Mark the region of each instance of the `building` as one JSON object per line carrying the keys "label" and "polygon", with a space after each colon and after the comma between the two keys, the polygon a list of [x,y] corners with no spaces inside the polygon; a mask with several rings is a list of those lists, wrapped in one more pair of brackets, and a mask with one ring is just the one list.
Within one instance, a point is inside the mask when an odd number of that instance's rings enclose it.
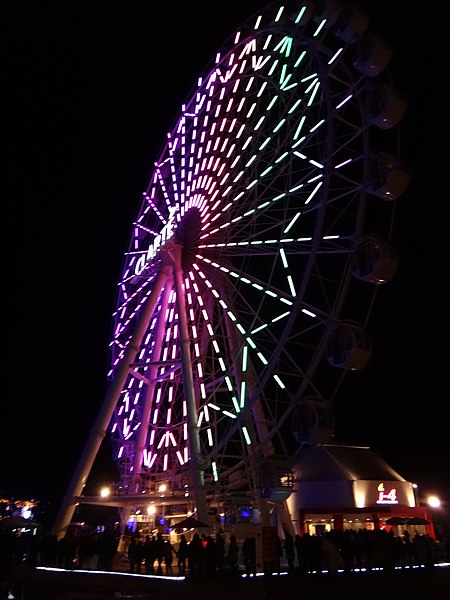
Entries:
{"label": "building", "polygon": [[427,508],[419,505],[416,484],[407,481],[372,450],[368,447],[353,446],[334,444],[320,444],[301,451],[293,467],[294,481],[292,492],[287,500],[287,504],[295,532],[300,534],[307,533],[319,535],[333,529],[338,530],[361,529],[394,529],[395,535],[406,529],[412,534],[416,531],[426,534],[435,539],[435,533],[431,515]]}

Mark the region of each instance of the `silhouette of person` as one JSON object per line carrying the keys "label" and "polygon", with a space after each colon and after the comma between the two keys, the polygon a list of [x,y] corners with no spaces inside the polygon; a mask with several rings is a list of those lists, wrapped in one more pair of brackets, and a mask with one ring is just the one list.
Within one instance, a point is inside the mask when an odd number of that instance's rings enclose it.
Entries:
{"label": "silhouette of person", "polygon": [[189,570],[191,576],[195,576],[199,575],[202,571],[203,566],[204,562],[204,549],[199,534],[195,533],[192,538],[189,544]]}
{"label": "silhouette of person", "polygon": [[139,571],[139,556],[140,554],[137,540],[133,536],[128,547],[127,554],[129,562],[129,573],[135,573]]}
{"label": "silhouette of person", "polygon": [[163,545],[164,555],[164,560],[166,568],[166,575],[172,575],[173,571],[172,567],[173,561],[173,552],[174,550],[172,545],[170,541],[166,540]]}
{"label": "silhouette of person", "polygon": [[188,558],[189,546],[186,539],[185,535],[181,533],[177,554],[177,562],[180,575],[184,575],[186,571],[187,562]]}
{"label": "silhouette of person", "polygon": [[164,557],[164,540],[162,536],[161,532],[158,532],[156,537],[155,548],[156,560],[158,564],[156,572],[157,576],[162,574],[162,568]]}
{"label": "silhouette of person", "polygon": [[285,532],[284,547],[286,558],[288,565],[288,569],[291,574],[294,570],[295,552],[294,538],[289,532]]}
{"label": "silhouette of person", "polygon": [[245,569],[247,575],[256,575],[256,541],[255,537],[247,537],[244,541],[242,548],[243,558]]}
{"label": "silhouette of person", "polygon": [[239,565],[239,546],[236,539],[235,535],[230,535],[230,539],[227,552],[227,561],[230,568],[231,574],[234,575],[238,573]]}
{"label": "silhouette of person", "polygon": [[222,530],[219,530],[216,535],[215,545],[216,553],[216,567],[218,572],[221,573],[223,572],[225,553],[225,541]]}
{"label": "silhouette of person", "polygon": [[154,564],[156,557],[156,545],[155,541],[153,537],[147,534],[145,537],[143,548],[143,553],[145,568],[147,574],[155,574],[154,568]]}

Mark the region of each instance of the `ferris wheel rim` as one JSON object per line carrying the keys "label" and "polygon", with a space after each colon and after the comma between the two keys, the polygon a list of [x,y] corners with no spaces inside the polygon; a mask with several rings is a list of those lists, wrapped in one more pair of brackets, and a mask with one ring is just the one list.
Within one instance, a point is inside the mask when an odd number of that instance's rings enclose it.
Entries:
{"label": "ferris wheel rim", "polygon": [[[336,103],[332,105],[332,100],[339,96],[349,84],[342,85],[342,89],[333,81],[337,88],[334,92],[327,92],[325,88],[330,83],[327,76],[318,79],[317,87],[322,82],[326,101],[312,103],[303,115],[306,121],[313,111],[317,111],[316,120],[309,130],[320,129],[319,116],[325,112],[324,122],[328,132],[321,140],[318,136],[310,135],[310,146],[307,142],[301,149],[307,152],[298,152],[300,160],[304,160],[310,150],[310,163],[314,162],[317,168],[323,169],[325,174],[321,187],[322,201],[317,201],[316,205],[305,202],[304,207],[305,220],[309,218],[315,226],[313,234],[301,236],[292,241],[290,258],[302,256],[301,264],[305,275],[300,283],[305,289],[300,295],[296,289],[296,294],[290,296],[284,289],[283,294],[279,293],[278,286],[273,285],[274,278],[275,262],[271,268],[270,279],[264,283],[271,284],[266,286],[266,290],[279,298],[279,301],[290,302],[292,307],[288,319],[289,324],[282,330],[281,338],[282,342],[275,343],[279,330],[274,329],[274,333],[264,338],[263,347],[272,348],[269,360],[265,359],[269,366],[258,373],[258,383],[254,391],[254,400],[250,399],[248,403],[241,413],[239,418],[243,418],[252,411],[256,399],[262,392],[268,380],[273,374],[272,364],[276,364],[278,359],[277,352],[282,353],[285,344],[290,340],[293,327],[296,322],[299,310],[304,309],[305,313],[313,314],[311,308],[315,306],[306,297],[306,288],[313,271],[319,272],[317,257],[319,254],[323,261],[328,253],[337,262],[339,254],[346,254],[345,269],[342,265],[342,275],[334,284],[336,290],[334,298],[326,298],[323,305],[322,312],[316,311],[323,326],[322,332],[318,338],[320,342],[311,354],[307,368],[300,371],[305,381],[305,386],[310,386],[319,360],[325,354],[329,323],[340,320],[341,309],[347,295],[347,291],[351,273],[348,268],[348,261],[354,246],[354,242],[362,233],[363,222],[360,211],[364,208],[366,197],[366,190],[360,182],[352,181],[348,175],[339,180],[342,189],[337,190],[335,173],[330,166],[338,151],[334,136],[336,131],[340,126],[340,141],[339,152],[346,146],[355,161],[359,159],[363,163],[362,170],[365,176],[367,169],[367,164],[370,159],[367,136],[368,125],[360,114],[361,121],[346,131],[344,119],[337,120],[333,114],[337,112]],[[237,211],[229,208],[231,217],[228,217],[225,210],[209,213],[209,218],[217,220],[222,225],[215,229],[208,224],[206,218],[195,226],[185,228],[193,240],[192,245],[197,263],[195,270],[198,276],[205,267],[203,282],[210,289],[214,289],[213,277],[220,282],[224,278],[223,274],[231,271],[230,265],[235,268],[233,274],[241,287],[250,286],[246,289],[238,292],[237,284],[229,286],[235,304],[239,302],[243,308],[240,314],[245,314],[244,320],[247,326],[239,330],[243,338],[248,337],[254,323],[258,321],[268,322],[268,318],[262,307],[266,301],[260,298],[259,311],[253,320],[248,316],[249,312],[248,301],[244,296],[248,291],[261,285],[261,278],[250,278],[250,266],[254,267],[255,259],[259,259],[265,254],[259,250],[263,246],[255,234],[266,230],[271,231],[275,228],[274,221],[269,210],[265,210],[265,203],[270,203],[276,196],[275,192],[282,192],[278,188],[280,175],[271,179],[261,192],[264,202],[260,202],[259,197],[256,193],[252,195],[250,184],[255,182],[254,186],[260,188],[258,180],[250,178],[251,173],[249,168],[247,178],[243,177],[243,184],[238,193],[231,203],[238,207]],[[143,280],[147,282],[141,291],[142,297],[146,297],[159,267],[161,258],[158,254],[162,244],[172,235],[176,236],[177,230],[182,228],[186,221],[189,214],[205,214],[204,206],[205,202],[204,195],[194,199],[191,204],[185,202],[186,208],[180,217],[181,203],[177,202],[171,206],[167,201],[170,195],[165,196],[161,191],[163,200],[159,206],[152,200],[158,196],[153,194],[152,185],[157,181],[164,184],[168,182],[173,186],[174,182],[178,183],[182,167],[177,171],[173,164],[179,159],[174,148],[175,143],[181,144],[180,128],[188,129],[201,112],[194,109],[199,105],[198,97],[203,93],[205,99],[213,81],[219,80],[221,75],[226,80],[226,74],[230,72],[230,65],[227,72],[224,66],[229,59],[233,52],[248,46],[250,35],[223,53],[222,58],[215,64],[214,71],[210,71],[202,80],[207,83],[198,84],[182,111],[181,115],[175,122],[158,160],[155,164],[155,171],[146,190],[127,255],[121,286],[128,292],[135,283]],[[330,196],[337,197],[333,207],[343,200],[338,196],[341,195],[349,202],[355,205],[355,213],[352,217],[351,225],[342,237],[343,242],[329,241],[334,238],[332,234],[323,235],[325,217],[330,211],[331,202],[326,199]],[[150,239],[157,239],[159,234],[160,241],[144,244],[144,250],[138,248],[139,237],[146,227],[150,231],[151,227],[144,223],[143,216],[147,217],[150,205],[153,209],[161,225],[160,231],[156,229],[150,234]],[[311,45],[311,41],[302,31],[296,43],[315,50],[315,61],[309,57],[310,77],[314,76],[313,67],[319,62],[324,74],[325,72],[325,61],[318,61],[322,42]],[[360,73],[355,73],[352,80],[352,70],[344,63],[339,75],[344,80],[344,74],[350,78],[351,88],[355,90],[361,88],[366,93],[366,85],[367,77]],[[285,171],[285,175],[291,178],[292,191],[303,183],[308,175],[310,180],[314,179],[312,171],[305,170],[301,175],[294,173],[294,169],[288,167]],[[228,428],[228,437],[224,437],[213,446],[213,450],[207,455],[212,459],[215,453],[222,449],[236,433],[241,424],[237,419],[234,424]],[[275,241],[265,240],[265,247],[266,255],[271,257],[275,256],[275,251],[279,253],[283,252],[286,260],[286,254],[280,235]],[[130,338],[125,326],[122,340],[117,335],[113,340],[113,345],[117,343],[118,350],[112,362],[116,365],[123,349]],[[125,313],[132,293],[127,295],[127,300],[119,299],[115,320],[115,332],[119,331],[122,321],[118,315]],[[246,208],[246,212],[254,215],[258,207],[258,202],[262,207],[260,213],[268,220],[259,226],[258,217],[248,217],[246,225],[242,226],[242,213]],[[287,202],[283,224],[285,229],[295,217]],[[220,278],[211,266],[215,259],[218,265],[219,258],[226,259],[221,265]],[[129,257],[148,257],[140,262],[139,268],[132,270],[129,266],[135,264]],[[283,29],[284,35],[287,31],[279,26],[273,24],[263,32],[271,31],[271,36]],[[299,389],[286,392],[290,403],[299,393]],[[275,149],[271,157],[265,157],[265,165],[269,163],[269,158],[278,158],[281,162],[281,153],[276,154]],[[264,118],[257,106],[253,111],[260,118]],[[286,79],[280,80],[277,85],[287,87]],[[227,229],[236,235],[237,242],[233,242],[233,236],[227,233]],[[291,141],[291,152],[295,155],[295,143]],[[245,233],[249,240],[247,251],[245,249]],[[257,448],[261,448],[269,439],[263,439]],[[278,2],[272,2],[267,6],[267,10],[272,6],[278,6]],[[270,440],[277,432],[275,425],[271,433]],[[339,211],[344,209],[336,209],[336,220],[340,219]],[[354,139],[358,139],[358,146],[352,147]],[[305,325],[305,332],[310,336],[310,329]],[[352,42],[343,44],[345,47],[354,46]],[[327,48],[325,53],[328,57],[332,52]],[[245,23],[254,23],[252,16]],[[332,231],[333,222],[326,225]],[[236,269],[236,264],[242,265],[242,270]],[[284,422],[287,417],[283,417],[276,422]],[[254,243],[252,251],[248,251],[253,241]],[[347,178],[348,188],[343,186]],[[161,208],[165,206],[167,212],[165,214]],[[205,272],[212,274],[209,280]],[[228,314],[233,313],[227,305]],[[208,258],[208,250],[210,254],[214,259]],[[250,283],[242,283],[246,278]],[[234,365],[234,357],[229,362]],[[219,76],[221,66],[224,70]],[[227,201],[224,195],[223,204]],[[290,24],[288,30],[293,30]],[[175,204],[177,210],[172,210]],[[141,233],[135,233],[138,228]],[[128,324],[132,327],[130,318]],[[207,184],[202,182],[199,186]],[[272,197],[268,196],[270,190]],[[269,82],[266,87],[271,87]],[[258,138],[261,143],[263,138]],[[252,142],[246,147],[251,147]],[[185,272],[186,282],[188,277]],[[277,347],[275,352],[272,347]],[[358,110],[353,106],[354,111]]]}

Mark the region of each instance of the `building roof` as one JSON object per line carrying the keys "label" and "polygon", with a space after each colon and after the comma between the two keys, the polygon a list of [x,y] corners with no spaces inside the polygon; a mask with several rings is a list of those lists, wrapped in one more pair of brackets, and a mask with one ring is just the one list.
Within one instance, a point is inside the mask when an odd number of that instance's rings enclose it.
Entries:
{"label": "building roof", "polygon": [[300,451],[293,466],[295,480],[300,482],[313,481],[371,480],[388,481],[397,481],[406,482],[406,480],[372,450],[368,447],[342,445],[336,444],[320,444]]}

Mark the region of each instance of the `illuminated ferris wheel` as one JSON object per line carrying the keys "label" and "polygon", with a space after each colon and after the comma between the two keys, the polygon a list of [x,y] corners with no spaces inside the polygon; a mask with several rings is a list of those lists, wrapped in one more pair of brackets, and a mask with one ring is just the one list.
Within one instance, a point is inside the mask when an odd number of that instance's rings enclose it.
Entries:
{"label": "illuminated ferris wheel", "polygon": [[111,390],[99,423],[108,423],[124,495],[154,494],[161,483],[175,496],[191,497],[199,516],[204,519],[212,503],[220,504],[224,498],[261,496],[261,489],[281,487],[281,477],[303,445],[329,440],[333,430],[331,404],[344,373],[364,367],[370,357],[371,344],[364,329],[378,285],[394,275],[398,259],[390,243],[394,202],[409,183],[408,171],[396,157],[396,135],[391,134],[405,111],[406,103],[383,76],[392,54],[388,46],[369,31],[367,18],[357,10],[334,2],[271,2],[247,20],[215,55],[176,118],[155,164],[135,220],[121,276],[111,344]]}

